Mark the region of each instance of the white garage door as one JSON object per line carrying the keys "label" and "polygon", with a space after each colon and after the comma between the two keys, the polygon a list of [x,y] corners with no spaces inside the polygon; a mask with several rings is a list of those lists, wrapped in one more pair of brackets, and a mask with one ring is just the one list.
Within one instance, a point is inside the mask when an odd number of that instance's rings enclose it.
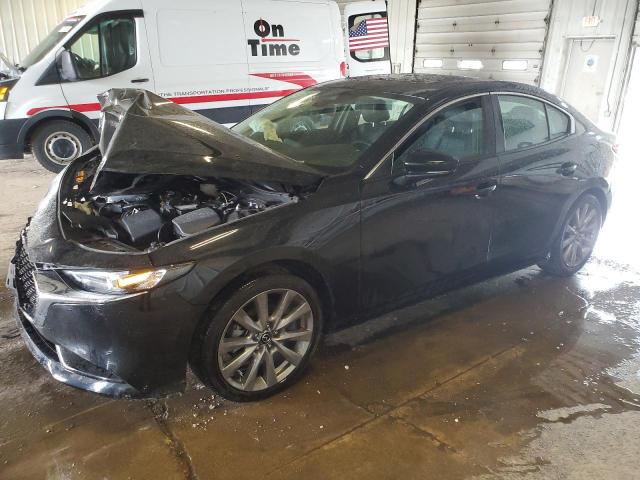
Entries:
{"label": "white garage door", "polygon": [[419,4],[414,66],[414,72],[466,75],[503,80],[512,80],[538,85],[550,9],[551,0],[503,0],[493,1],[471,0],[421,0]]}

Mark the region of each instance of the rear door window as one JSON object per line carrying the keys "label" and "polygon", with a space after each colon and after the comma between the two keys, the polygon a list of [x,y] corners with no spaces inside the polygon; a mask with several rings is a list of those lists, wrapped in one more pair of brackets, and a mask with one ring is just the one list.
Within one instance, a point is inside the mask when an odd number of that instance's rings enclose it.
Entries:
{"label": "rear door window", "polygon": [[388,24],[386,12],[351,15],[348,21],[349,33],[348,45],[351,57],[356,60],[362,62],[386,60],[390,59],[390,53],[388,33]]}
{"label": "rear door window", "polygon": [[549,131],[544,102],[527,97],[506,95],[499,95],[499,103],[504,133],[505,146],[505,150],[509,151],[521,149],[529,147],[549,141]]}

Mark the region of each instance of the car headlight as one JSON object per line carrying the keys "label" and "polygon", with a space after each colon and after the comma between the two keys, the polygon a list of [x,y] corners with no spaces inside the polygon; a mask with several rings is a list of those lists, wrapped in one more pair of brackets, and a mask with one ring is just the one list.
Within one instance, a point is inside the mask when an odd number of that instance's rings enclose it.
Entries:
{"label": "car headlight", "polygon": [[113,271],[84,269],[72,270],[62,270],[60,274],[78,287],[87,291],[103,294],[124,294],[145,291],[183,276],[192,268],[193,264],[174,265],[160,268],[130,271]]}

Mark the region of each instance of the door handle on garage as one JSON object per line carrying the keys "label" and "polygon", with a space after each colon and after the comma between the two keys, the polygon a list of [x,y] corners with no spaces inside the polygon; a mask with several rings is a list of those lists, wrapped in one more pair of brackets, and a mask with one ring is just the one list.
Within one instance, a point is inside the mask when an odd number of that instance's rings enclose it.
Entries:
{"label": "door handle on garage", "polygon": [[131,80],[131,83],[145,83],[149,81],[149,79],[147,78],[137,78],[139,79],[135,79]]}
{"label": "door handle on garage", "polygon": [[483,182],[478,185],[475,190],[475,197],[479,199],[484,198],[488,196],[496,190],[498,185],[496,180],[488,180],[490,181]]}
{"label": "door handle on garage", "polygon": [[566,162],[562,164],[558,170],[558,174],[559,173],[564,176],[572,176],[575,172],[577,168],[577,164],[572,162]]}

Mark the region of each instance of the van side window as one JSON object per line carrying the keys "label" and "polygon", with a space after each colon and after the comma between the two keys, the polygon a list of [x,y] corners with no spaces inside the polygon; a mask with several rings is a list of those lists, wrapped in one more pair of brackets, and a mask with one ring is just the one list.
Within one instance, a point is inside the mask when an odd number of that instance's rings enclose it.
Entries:
{"label": "van side window", "polygon": [[79,80],[87,80],[105,77],[130,69],[137,63],[137,54],[135,20],[131,18],[107,19],[90,27],[73,43],[69,49],[71,51],[76,72]]}
{"label": "van side window", "polygon": [[445,154],[460,160],[469,160],[487,153],[487,147],[483,106],[481,97],[476,97],[448,107],[438,113],[424,124],[409,142],[408,146],[403,148],[399,151],[393,164],[400,164],[403,157],[419,150],[427,150]]}
{"label": "van side window", "polygon": [[388,34],[388,25],[386,12],[355,15],[350,16],[348,21],[349,45],[348,44],[351,57],[361,62],[387,60],[390,58],[390,54]]}
{"label": "van side window", "polygon": [[546,115],[545,104],[541,101],[526,97],[516,96],[500,95],[499,99],[505,142],[505,150],[510,151],[524,148],[543,143],[549,140],[549,132]]}

